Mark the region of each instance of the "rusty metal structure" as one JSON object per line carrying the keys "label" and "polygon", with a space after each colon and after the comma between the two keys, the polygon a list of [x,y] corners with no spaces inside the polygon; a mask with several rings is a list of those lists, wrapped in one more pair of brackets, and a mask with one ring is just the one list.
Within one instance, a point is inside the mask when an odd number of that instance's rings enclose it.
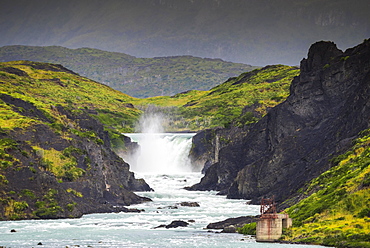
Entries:
{"label": "rusty metal structure", "polygon": [[277,210],[275,201],[273,196],[272,198],[262,198],[261,203],[260,210],[261,216],[257,223],[256,232],[256,238],[257,242],[273,242],[277,240],[281,237],[283,228],[289,228],[292,224],[292,220],[288,214],[277,214]]}
{"label": "rusty metal structure", "polygon": [[265,214],[276,214],[276,204],[273,196],[272,198],[262,198],[261,200],[261,204],[260,209],[261,217]]}

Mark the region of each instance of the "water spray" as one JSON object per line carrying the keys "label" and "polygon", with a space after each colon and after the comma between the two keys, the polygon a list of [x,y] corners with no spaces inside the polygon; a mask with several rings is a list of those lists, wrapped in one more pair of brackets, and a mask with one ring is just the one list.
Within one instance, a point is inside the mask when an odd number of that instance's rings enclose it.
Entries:
{"label": "water spray", "polygon": [[164,133],[166,121],[165,115],[162,113],[151,109],[147,109],[140,119],[136,129],[139,133],[124,134],[129,137],[134,141],[138,143],[140,147],[133,155],[127,158],[123,158],[131,164],[131,170],[138,173],[160,173],[165,174],[191,172],[193,171],[188,155],[190,150],[194,133]]}

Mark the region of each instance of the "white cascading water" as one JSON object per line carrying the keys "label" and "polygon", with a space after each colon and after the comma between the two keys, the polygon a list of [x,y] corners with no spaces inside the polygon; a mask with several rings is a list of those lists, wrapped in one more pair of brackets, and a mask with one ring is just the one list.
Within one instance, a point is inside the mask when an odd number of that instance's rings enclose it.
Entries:
{"label": "white cascading water", "polygon": [[157,133],[147,133],[141,134],[125,134],[140,145],[140,149],[135,153],[133,157],[127,159],[131,166],[131,170],[138,173],[155,173],[159,174],[168,173],[174,173],[191,172],[192,170],[190,162],[187,156],[191,147],[191,139],[194,134]]}
{"label": "white cascading water", "polygon": [[137,173],[154,173],[159,174],[191,172],[194,171],[189,160],[188,155],[191,148],[193,133],[163,133],[163,129],[162,124],[164,119],[163,116],[157,113],[150,113],[143,116],[139,123],[139,133],[127,133],[126,135],[139,144],[140,148],[130,157],[124,158],[131,166],[131,170]]}

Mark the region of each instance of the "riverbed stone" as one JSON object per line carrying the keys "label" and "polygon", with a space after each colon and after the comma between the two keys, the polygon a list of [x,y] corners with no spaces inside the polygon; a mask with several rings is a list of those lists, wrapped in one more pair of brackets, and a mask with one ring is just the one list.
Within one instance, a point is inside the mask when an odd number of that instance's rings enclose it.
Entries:
{"label": "riverbed stone", "polygon": [[182,206],[191,207],[200,207],[199,203],[195,202],[182,202],[178,205]]}
{"label": "riverbed stone", "polygon": [[165,229],[173,228],[182,227],[186,227],[190,224],[188,222],[180,220],[175,220],[173,221],[169,224],[167,225],[163,224],[156,227],[153,229],[162,228],[167,228]]}

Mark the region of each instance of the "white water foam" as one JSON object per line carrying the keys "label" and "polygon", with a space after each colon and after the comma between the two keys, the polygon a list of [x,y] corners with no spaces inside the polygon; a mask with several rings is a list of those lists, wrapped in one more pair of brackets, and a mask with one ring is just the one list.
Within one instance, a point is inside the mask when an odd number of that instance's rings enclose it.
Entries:
{"label": "white water foam", "polygon": [[[152,192],[139,192],[140,195],[149,197],[154,201],[130,207],[146,210],[140,213],[124,213],[94,214],[86,215],[79,219],[43,220],[9,221],[0,222],[0,245],[13,248],[28,247],[37,247],[40,241],[43,245],[39,247],[109,247],[114,248],[125,247],[170,248],[184,248],[191,247],[206,248],[210,247],[221,248],[307,248],[314,248],[319,246],[257,243],[253,237],[237,234],[227,234],[212,232],[203,229],[211,222],[223,220],[227,218],[258,214],[260,206],[247,205],[245,200],[236,200],[228,199],[224,196],[219,196],[214,192],[185,191],[182,187],[191,185],[200,180],[200,173],[181,173],[169,175],[157,175],[153,174],[145,175],[145,180],[156,190]],[[158,225],[167,224],[174,220],[182,220],[190,223],[188,227],[181,227],[174,229],[159,228],[155,229]],[[200,207],[187,207],[178,205],[177,209],[171,207],[183,201],[199,202]],[[10,232],[13,228],[17,232]],[[193,219],[195,222],[188,221]]]}
{"label": "white water foam", "polygon": [[[136,129],[140,131],[140,133],[126,133],[125,135],[131,138],[131,140],[139,144],[140,148],[129,157],[124,157],[122,158],[131,165],[131,170],[137,173],[153,173],[157,174],[172,173],[195,172],[191,165],[188,156],[192,142],[192,138],[196,133],[163,133],[163,123],[166,122],[163,114],[150,112],[146,112],[141,118]],[[197,172],[201,170],[198,168]]]}
{"label": "white water foam", "polygon": [[139,144],[140,148],[130,157],[124,158],[131,166],[131,170],[137,173],[153,173],[157,174],[191,172],[194,170],[191,165],[188,156],[192,142],[192,137],[196,134],[192,133],[183,134],[169,133],[134,133],[130,134],[124,134]]}

